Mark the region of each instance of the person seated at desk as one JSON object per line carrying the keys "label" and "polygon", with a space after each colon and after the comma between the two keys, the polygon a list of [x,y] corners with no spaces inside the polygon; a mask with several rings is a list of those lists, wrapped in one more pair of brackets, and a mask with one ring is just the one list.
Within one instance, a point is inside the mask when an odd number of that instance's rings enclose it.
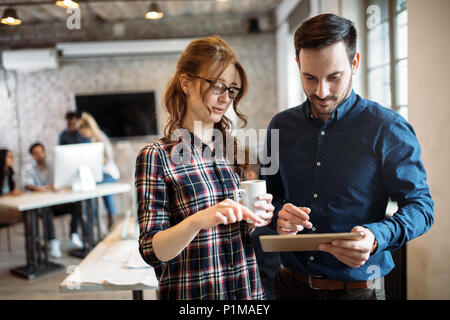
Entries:
{"label": "person seated at desk", "polygon": [[78,122],[79,118],[75,112],[68,112],[65,117],[67,124],[67,128],[60,133],[58,139],[58,145],[76,144],[81,143],[87,143],[91,140],[84,137],[79,133],[78,127]]}
{"label": "person seated at desk", "polygon": [[[97,123],[91,114],[84,112],[81,117],[78,123],[79,129],[81,134],[85,139],[89,139],[93,142],[103,142],[105,147],[104,163],[103,172],[103,180],[99,183],[115,183],[120,177],[120,173],[118,168],[114,161],[113,149],[111,144],[108,138],[104,132],[100,129]],[[111,219],[116,215],[116,211],[114,203],[114,198],[111,194],[103,197],[106,208]]]}
{"label": "person seated at desk", "polygon": [[15,188],[14,172],[13,168],[14,162],[14,156],[11,150],[5,149],[0,149],[0,195],[18,195],[23,194],[21,190]]}
{"label": "person seated at desk", "polygon": [[[21,190],[15,188],[14,172],[13,168],[14,162],[14,158],[13,154],[10,150],[6,149],[0,149],[0,196],[6,195],[10,195],[15,196],[22,194]],[[12,211],[5,209],[0,209],[0,227],[7,227],[22,220],[22,216],[19,212]],[[9,244],[9,251],[11,251],[11,247]]]}
{"label": "person seated at desk", "polygon": [[[22,183],[25,190],[32,191],[54,191],[53,183],[53,167],[48,163],[44,146],[41,142],[37,142],[30,147],[29,151],[35,161],[24,166],[22,173]],[[50,249],[49,253],[52,257],[57,258],[61,257],[60,243],[55,234],[53,219],[53,215],[60,215],[69,212],[71,213],[72,217],[70,228],[71,236],[67,244],[67,249],[82,248],[83,244],[77,231],[79,223],[79,213],[74,204],[66,204],[64,205],[54,206],[50,208],[45,208],[42,210],[47,210],[47,234],[50,245]]]}

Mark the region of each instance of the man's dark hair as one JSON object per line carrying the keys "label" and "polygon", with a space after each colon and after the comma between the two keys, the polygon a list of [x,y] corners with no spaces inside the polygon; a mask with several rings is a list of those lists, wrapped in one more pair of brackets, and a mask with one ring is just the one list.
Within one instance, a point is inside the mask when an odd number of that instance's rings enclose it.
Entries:
{"label": "man's dark hair", "polygon": [[42,147],[42,148],[45,152],[45,148],[43,144],[39,142],[35,142],[37,143],[32,144],[29,149],[29,152],[31,155],[34,148],[39,146]]}
{"label": "man's dark hair", "polygon": [[347,53],[351,64],[355,56],[356,52],[356,46],[357,32],[353,24],[350,20],[343,18],[333,14],[322,14],[305,21],[295,32],[294,42],[297,59],[302,48],[309,48],[320,49],[340,41],[344,41]]}
{"label": "man's dark hair", "polygon": [[65,118],[66,120],[75,118],[79,118],[78,115],[74,112],[67,112],[65,116]]}

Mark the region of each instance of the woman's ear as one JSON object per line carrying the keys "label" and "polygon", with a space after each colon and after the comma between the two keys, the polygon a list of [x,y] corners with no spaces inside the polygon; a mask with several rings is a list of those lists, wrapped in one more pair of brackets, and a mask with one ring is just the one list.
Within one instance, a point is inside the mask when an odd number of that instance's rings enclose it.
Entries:
{"label": "woman's ear", "polygon": [[191,86],[191,81],[189,77],[184,74],[183,73],[180,77],[180,85],[183,91],[186,95],[189,95],[189,91]]}

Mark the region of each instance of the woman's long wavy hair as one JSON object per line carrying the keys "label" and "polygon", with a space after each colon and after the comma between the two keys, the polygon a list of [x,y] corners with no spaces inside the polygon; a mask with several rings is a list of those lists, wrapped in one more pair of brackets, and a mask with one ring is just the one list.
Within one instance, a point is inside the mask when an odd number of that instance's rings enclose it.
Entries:
{"label": "woman's long wavy hair", "polygon": [[[241,91],[233,101],[233,108],[237,116],[242,122],[244,128],[247,123],[247,118],[238,108],[239,103],[242,98],[247,92],[248,82],[246,72],[238,60],[236,53],[227,42],[220,37],[216,35],[192,41],[187,47],[181,55],[177,64],[175,74],[168,83],[164,97],[164,104],[169,116],[164,132],[165,138],[172,143],[177,143],[171,139],[173,131],[182,128],[186,112],[186,106],[187,97],[181,86],[180,79],[182,75],[190,79],[194,79],[204,73],[208,74],[208,78],[217,80],[224,71],[230,64],[234,65],[239,76]],[[230,136],[230,129],[232,129],[232,121],[224,115],[220,122],[214,124],[214,128],[221,132],[224,139]],[[234,155],[234,162],[236,165],[237,145],[237,140],[233,138],[235,150]],[[205,97],[207,90],[201,93]]]}
{"label": "woman's long wavy hair", "polygon": [[0,195],[2,195],[2,189],[4,181],[4,179],[8,179],[8,183],[10,190],[14,190],[15,186],[14,176],[14,172],[13,168],[7,168],[5,172],[4,168],[5,170],[6,159],[7,153],[10,151],[7,149],[0,149]]}
{"label": "woman's long wavy hair", "polygon": [[101,141],[101,134],[102,132],[93,116],[89,113],[85,112],[83,112],[80,119],[78,121],[78,125],[79,129],[86,128],[91,129],[93,134],[93,136],[92,140],[95,141]]}

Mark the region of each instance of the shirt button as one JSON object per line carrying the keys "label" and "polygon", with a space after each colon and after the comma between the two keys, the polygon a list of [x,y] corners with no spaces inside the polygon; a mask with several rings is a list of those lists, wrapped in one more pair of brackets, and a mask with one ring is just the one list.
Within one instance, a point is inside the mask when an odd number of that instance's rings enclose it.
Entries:
{"label": "shirt button", "polygon": [[317,162],[316,164],[319,168],[321,166],[321,162]]}
{"label": "shirt button", "polygon": [[313,196],[314,198],[318,198],[318,194],[314,194]]}
{"label": "shirt button", "polygon": [[312,256],[309,257],[310,261],[314,261],[314,257]]}
{"label": "shirt button", "polygon": [[313,231],[316,231],[316,228],[314,227],[313,226],[311,230]]}
{"label": "shirt button", "polygon": [[321,131],[321,135],[324,136],[325,135],[325,131]]}

